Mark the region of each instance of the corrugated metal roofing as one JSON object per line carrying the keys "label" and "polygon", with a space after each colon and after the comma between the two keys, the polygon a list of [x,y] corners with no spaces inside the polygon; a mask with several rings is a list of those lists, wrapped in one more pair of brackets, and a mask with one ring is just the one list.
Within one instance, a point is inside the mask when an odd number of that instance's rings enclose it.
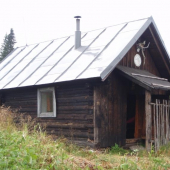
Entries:
{"label": "corrugated metal roofing", "polygon": [[153,89],[157,89],[170,90],[170,82],[168,82],[168,80],[164,78],[161,78],[150,73],[148,71],[136,69],[122,66],[117,66],[116,68],[124,74],[122,75],[124,75],[132,81],[138,84],[143,87],[147,88],[148,87]]}
{"label": "corrugated metal roofing", "polygon": [[74,47],[74,36],[70,36],[50,41],[18,48],[13,51],[4,61],[0,63],[0,89],[4,89],[27,86],[46,84],[57,82],[96,77],[106,78],[131,47],[148,27],[151,23],[155,23],[151,17],[149,18],[125,23],[85,33],[82,34],[82,38],[81,47],[75,50]]}

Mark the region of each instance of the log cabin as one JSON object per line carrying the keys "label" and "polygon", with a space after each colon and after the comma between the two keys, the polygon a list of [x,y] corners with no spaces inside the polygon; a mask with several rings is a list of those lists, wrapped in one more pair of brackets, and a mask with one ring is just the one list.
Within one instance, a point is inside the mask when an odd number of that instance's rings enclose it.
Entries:
{"label": "log cabin", "polygon": [[[93,147],[107,147],[112,146],[116,143],[121,146],[125,146],[127,139],[141,139],[145,140],[147,150],[151,147],[152,139],[157,139],[153,137],[153,119],[152,114],[153,110],[152,106],[157,100],[169,100],[170,82],[170,60],[169,55],[156,25],[152,17],[147,18],[124,23],[84,33],[80,31],[80,16],[76,16],[76,28],[75,35],[64,37],[41,43],[19,47],[10,53],[0,64],[0,105],[9,106],[14,109],[19,108],[20,113],[25,113],[30,115],[41,123],[46,123],[46,129],[47,133],[58,136],[62,135],[78,144]],[[166,134],[167,140],[169,139],[168,134]],[[168,108],[166,113],[169,114]],[[166,124],[169,128],[169,124]]]}

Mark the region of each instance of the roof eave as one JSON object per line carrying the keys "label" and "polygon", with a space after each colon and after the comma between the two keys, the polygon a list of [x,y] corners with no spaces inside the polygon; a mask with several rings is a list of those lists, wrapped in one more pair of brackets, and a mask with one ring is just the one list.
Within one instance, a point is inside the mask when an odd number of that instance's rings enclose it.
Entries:
{"label": "roof eave", "polygon": [[100,76],[102,80],[102,81],[106,81],[105,80],[115,68],[117,65],[125,55],[136,42],[144,32],[149,26],[152,23],[158,34],[160,41],[166,52],[168,57],[170,58],[170,57],[164,43],[162,38],[154,21],[152,17],[153,16],[149,17],[147,21],[145,23],[136,34],[132,39],[120,53],[105,69],[100,75]]}
{"label": "roof eave", "polygon": [[157,33],[161,43],[164,48],[164,49],[167,54],[167,55],[169,58],[170,60],[170,56],[167,49],[165,44],[158,29],[156,24],[152,16],[151,15],[150,19]]}

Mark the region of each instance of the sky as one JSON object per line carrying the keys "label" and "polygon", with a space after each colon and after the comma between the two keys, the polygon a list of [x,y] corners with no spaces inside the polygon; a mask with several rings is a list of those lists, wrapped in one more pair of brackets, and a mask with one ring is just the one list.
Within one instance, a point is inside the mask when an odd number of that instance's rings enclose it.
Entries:
{"label": "sky", "polygon": [[135,20],[152,16],[154,19],[161,35],[169,52],[170,50],[170,0],[0,0],[0,44],[2,44],[6,33],[9,34],[11,28],[13,27],[17,43],[14,45],[17,47],[36,43],[63,37],[74,34],[75,28],[75,21],[74,16],[79,15],[82,17],[81,22],[81,31],[84,32],[113,25],[129,21]]}

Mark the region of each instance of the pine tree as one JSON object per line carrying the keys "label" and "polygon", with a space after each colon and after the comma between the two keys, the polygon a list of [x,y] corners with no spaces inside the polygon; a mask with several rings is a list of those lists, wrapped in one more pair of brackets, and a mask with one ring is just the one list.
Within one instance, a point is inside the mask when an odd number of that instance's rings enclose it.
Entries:
{"label": "pine tree", "polygon": [[11,27],[10,34],[8,36],[8,48],[9,54],[14,48],[14,46],[16,42],[14,32],[12,28]]}
{"label": "pine tree", "polygon": [[7,45],[8,47],[7,43],[8,45],[8,36],[6,33],[4,40],[4,41],[1,48],[0,53],[0,60],[1,60],[6,56],[8,55]]}
{"label": "pine tree", "polygon": [[1,47],[0,54],[0,60],[4,59],[14,48],[14,44],[16,43],[15,36],[13,29],[11,27],[10,34],[6,35],[8,34],[5,35],[4,41]]}

